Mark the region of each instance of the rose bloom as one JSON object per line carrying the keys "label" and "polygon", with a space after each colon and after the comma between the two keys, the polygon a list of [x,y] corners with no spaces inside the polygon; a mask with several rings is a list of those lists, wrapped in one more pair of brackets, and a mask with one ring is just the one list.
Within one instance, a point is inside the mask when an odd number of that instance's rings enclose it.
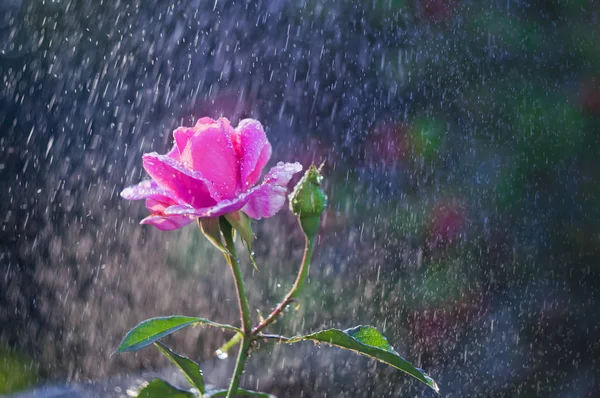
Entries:
{"label": "rose bloom", "polygon": [[151,224],[162,230],[171,230],[183,227],[198,218],[215,217],[240,210],[253,219],[271,217],[280,210],[284,203],[287,190],[286,186],[294,174],[303,170],[299,163],[279,163],[268,172],[261,183],[256,185],[264,167],[271,157],[272,148],[259,121],[244,118],[234,130],[227,118],[214,119],[204,117],[198,120],[194,127],[179,127],[174,132],[174,146],[167,154],[161,155],[154,152],[143,155],[143,167],[152,179],[124,189],[121,193],[122,198],[133,200],[145,199],[147,208],[152,214],[142,220],[141,224]]}

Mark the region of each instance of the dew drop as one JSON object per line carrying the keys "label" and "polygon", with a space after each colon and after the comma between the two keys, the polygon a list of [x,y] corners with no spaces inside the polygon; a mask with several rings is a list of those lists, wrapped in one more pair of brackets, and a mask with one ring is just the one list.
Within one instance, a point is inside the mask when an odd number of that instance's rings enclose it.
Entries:
{"label": "dew drop", "polygon": [[228,354],[227,353],[220,350],[217,350],[216,353],[217,358],[223,360],[228,358]]}

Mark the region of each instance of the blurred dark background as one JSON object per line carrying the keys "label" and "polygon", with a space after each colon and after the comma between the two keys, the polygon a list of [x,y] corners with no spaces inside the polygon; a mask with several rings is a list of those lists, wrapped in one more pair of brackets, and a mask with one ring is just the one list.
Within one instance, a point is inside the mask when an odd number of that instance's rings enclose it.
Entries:
{"label": "blurred dark background", "polygon": [[[325,160],[330,203],[301,307],[273,329],[285,334],[373,323],[406,358],[429,371],[447,397],[590,397],[600,395],[600,324],[597,320],[600,246],[600,4],[594,0],[484,1],[463,0],[243,1],[0,0],[0,395],[40,383],[97,380],[123,373],[166,366],[150,348],[137,354],[109,357],[125,332],[144,318],[172,314],[198,315],[225,322],[237,322],[232,281],[224,262],[192,226],[168,234],[137,224],[145,212],[143,205],[119,199],[121,189],[144,178],[140,156],[147,151],[167,152],[173,129],[201,117],[260,118],[274,147],[272,162],[297,160],[306,165]],[[243,383],[287,397],[435,396],[414,380],[371,361],[309,346],[264,349],[253,358]],[[267,313],[292,283],[301,255],[302,241],[292,215],[286,209],[274,218],[256,224],[258,273],[246,264],[252,306]],[[208,360],[227,336],[195,327],[169,342],[197,360]]]}

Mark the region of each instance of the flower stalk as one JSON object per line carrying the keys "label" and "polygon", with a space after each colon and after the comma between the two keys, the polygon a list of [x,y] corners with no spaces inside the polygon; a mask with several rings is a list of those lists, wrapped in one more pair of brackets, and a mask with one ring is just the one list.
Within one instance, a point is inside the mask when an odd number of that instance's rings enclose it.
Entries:
{"label": "flower stalk", "polygon": [[230,384],[227,394],[226,398],[235,398],[238,390],[240,380],[244,369],[245,363],[249,355],[249,350],[252,339],[251,337],[244,335],[242,339],[242,343],[240,347],[236,363],[236,365]]}
{"label": "flower stalk", "polygon": [[284,311],[287,306],[293,302],[301,290],[308,275],[313,252],[315,236],[311,236],[305,235],[305,247],[303,259],[295,283],[285,297],[269,315],[269,316],[256,326],[252,331],[252,335],[255,336],[276,320],[279,315]]}
{"label": "flower stalk", "polygon": [[[226,398],[232,398],[236,396],[244,366],[249,354],[249,349],[253,341],[261,336],[260,332],[276,320],[289,304],[293,302],[303,287],[308,276],[316,237],[319,228],[321,216],[325,209],[327,202],[327,198],[321,186],[322,177],[320,169],[312,165],[299,182],[290,196],[290,209],[297,217],[305,238],[305,246],[303,259],[294,284],[284,298],[270,314],[253,329],[251,327],[251,319],[241,271],[236,255],[233,237],[233,228],[229,221],[223,217],[219,218],[220,227],[225,243],[225,256],[232,269],[236,287],[243,333],[241,337],[242,341],[238,354],[236,365]],[[239,337],[235,336],[226,346],[230,346]]]}
{"label": "flower stalk", "polygon": [[233,229],[229,223],[221,217],[220,222],[225,242],[225,247],[227,250],[225,257],[232,270],[236,288],[240,312],[240,316],[242,323],[242,330],[246,335],[251,329],[251,321],[249,308],[240,266],[236,253],[233,237]]}
{"label": "flower stalk", "polygon": [[271,314],[252,330],[254,337],[275,320],[295,298],[301,290],[308,275],[314,246],[314,242],[320,225],[321,216],[325,209],[327,204],[327,196],[324,192],[321,186],[322,178],[321,171],[322,165],[318,168],[312,164],[289,196],[290,205],[290,209],[297,217],[301,228],[305,236],[305,247],[303,259],[295,283],[283,300],[271,313]]}
{"label": "flower stalk", "polygon": [[225,257],[231,268],[235,282],[243,334],[242,341],[238,354],[236,365],[227,394],[227,398],[232,398],[236,396],[240,381],[249,352],[249,348],[252,341],[252,333],[250,312],[239,262],[237,258],[233,236],[233,229],[230,223],[221,216],[220,221],[220,227],[224,238],[226,251]]}

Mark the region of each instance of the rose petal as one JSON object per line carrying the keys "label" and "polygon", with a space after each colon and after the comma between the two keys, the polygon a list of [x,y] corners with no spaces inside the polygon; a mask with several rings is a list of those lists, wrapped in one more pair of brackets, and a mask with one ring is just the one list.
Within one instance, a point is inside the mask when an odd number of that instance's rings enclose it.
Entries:
{"label": "rose petal", "polygon": [[[174,205],[166,208],[163,212],[167,215],[182,215],[196,217],[216,217],[239,210],[246,204],[249,199],[249,194],[252,192],[247,192],[231,200],[223,200],[214,206],[203,208],[197,208],[187,205]],[[260,187],[256,187],[253,189],[257,189]]]}
{"label": "rose petal", "polygon": [[143,155],[143,166],[146,171],[159,186],[171,191],[179,198],[189,204],[195,207],[205,207],[214,205],[219,198],[210,182],[199,173],[186,169],[181,163],[166,155],[160,155],[156,153],[151,153]]}
{"label": "rose petal", "polygon": [[189,127],[180,127],[173,131],[174,143],[174,148],[181,154],[184,150],[189,140],[194,134],[194,129]]}
{"label": "rose petal", "polygon": [[166,231],[170,230],[174,230],[182,227],[194,221],[195,217],[172,215],[160,215],[154,214],[143,219],[139,224],[149,224],[153,225],[160,230]]}
{"label": "rose petal", "polygon": [[173,134],[176,146],[180,153],[184,153],[183,152],[189,140],[193,135],[197,133],[201,133],[204,129],[209,128],[213,124],[217,122],[209,117],[204,117],[199,119],[198,119],[194,127],[180,127],[174,130]]}
{"label": "rose petal", "polygon": [[[122,191],[121,196],[125,198],[125,199],[134,200],[146,199],[145,205],[147,209],[153,213],[162,213],[168,206],[185,203],[182,201],[169,191],[163,188],[158,187],[154,182],[149,181],[145,181],[135,186],[129,187]],[[148,187],[152,184],[155,187]]]}
{"label": "rose petal", "polygon": [[298,163],[285,163],[279,162],[276,166],[271,169],[258,189],[251,194],[247,203],[242,209],[248,216],[254,219],[267,218],[272,216],[278,212],[283,206],[285,202],[287,191],[286,186],[294,175],[302,170],[302,166]]}
{"label": "rose petal", "polygon": [[170,200],[172,204],[184,204],[184,202],[173,192],[165,188],[161,187],[153,180],[145,180],[135,185],[125,188],[120,194],[124,199],[133,200],[138,200],[152,198],[164,201]]}
{"label": "rose petal", "polygon": [[261,189],[257,190],[252,197],[242,209],[242,211],[250,217],[254,219],[268,218],[274,215],[282,208],[285,203],[287,188],[281,186],[268,184],[260,187]]}
{"label": "rose petal", "polygon": [[235,130],[239,141],[239,151],[238,156],[241,160],[240,169],[240,173],[242,189],[247,189],[255,184],[259,179],[263,169],[270,158],[272,153],[272,148],[266,137],[266,135],[260,122],[253,119],[245,119],[240,122]]}
{"label": "rose petal", "polygon": [[162,230],[171,230],[179,228],[192,222],[195,218],[187,216],[172,216],[163,214],[164,210],[170,206],[186,204],[175,193],[158,185],[157,183],[151,180],[147,180],[126,188],[121,193],[122,197],[129,200],[137,200],[146,199],[146,208],[154,214],[141,221],[141,224],[151,224]]}
{"label": "rose petal", "polygon": [[286,186],[292,176],[302,170],[302,166],[298,163],[287,163],[279,162],[277,166],[273,167],[269,172],[261,184],[242,194],[231,200],[222,200],[214,206],[203,208],[195,208],[189,205],[174,205],[165,209],[164,213],[168,215],[183,215],[197,217],[216,217],[242,209],[250,217],[256,219],[271,217],[279,211],[285,202],[287,190]]}
{"label": "rose petal", "polygon": [[297,162],[291,163],[278,162],[275,167],[271,168],[263,180],[263,184],[267,183],[281,185],[283,186],[288,184],[295,173],[301,172],[303,168],[301,164]]}
{"label": "rose petal", "polygon": [[180,162],[180,152],[176,144],[175,143],[172,148],[165,156],[167,156],[171,158],[176,161]]}
{"label": "rose petal", "polygon": [[166,208],[171,207],[169,206],[176,205],[169,200],[164,200],[164,198],[150,198],[145,201],[146,208],[152,213],[155,214],[163,214]]}
{"label": "rose petal", "polygon": [[181,160],[186,167],[199,173],[210,182],[221,199],[229,199],[234,197],[239,187],[239,176],[238,161],[231,137],[233,130],[227,119],[222,118],[211,124],[202,123],[200,129],[194,128],[194,135],[190,137],[181,155]]}

